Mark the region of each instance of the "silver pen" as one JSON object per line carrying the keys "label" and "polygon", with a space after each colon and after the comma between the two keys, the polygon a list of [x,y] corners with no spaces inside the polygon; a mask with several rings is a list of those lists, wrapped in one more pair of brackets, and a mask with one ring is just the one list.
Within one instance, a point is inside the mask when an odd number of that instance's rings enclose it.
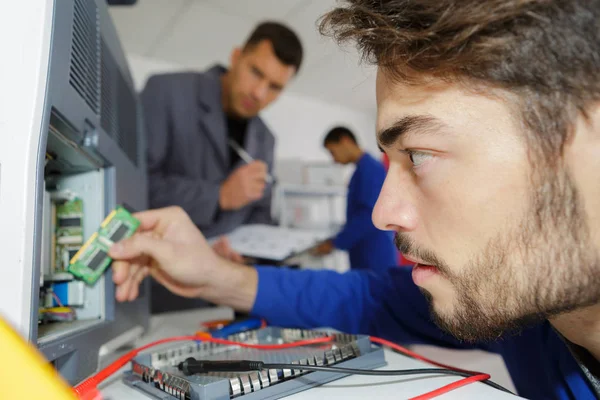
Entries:
{"label": "silver pen", "polygon": [[[232,139],[228,139],[228,141],[229,145],[233,148],[242,160],[248,164],[249,164],[256,160]],[[265,178],[265,182],[269,184],[273,182],[273,178],[272,177],[268,172]]]}

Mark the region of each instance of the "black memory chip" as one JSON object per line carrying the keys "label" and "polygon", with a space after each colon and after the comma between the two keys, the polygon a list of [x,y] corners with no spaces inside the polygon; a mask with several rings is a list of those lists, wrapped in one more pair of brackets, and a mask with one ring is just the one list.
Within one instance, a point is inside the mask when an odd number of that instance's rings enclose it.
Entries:
{"label": "black memory chip", "polygon": [[77,217],[72,217],[70,218],[58,218],[58,225],[61,227],[78,227],[82,225],[81,220],[81,218]]}
{"label": "black memory chip", "polygon": [[95,270],[99,267],[107,256],[106,252],[102,250],[98,250],[98,251],[87,265],[90,269]]}
{"label": "black memory chip", "polygon": [[125,235],[128,231],[128,226],[125,224],[121,223],[119,227],[113,232],[110,238],[111,242],[117,242],[121,240]]}

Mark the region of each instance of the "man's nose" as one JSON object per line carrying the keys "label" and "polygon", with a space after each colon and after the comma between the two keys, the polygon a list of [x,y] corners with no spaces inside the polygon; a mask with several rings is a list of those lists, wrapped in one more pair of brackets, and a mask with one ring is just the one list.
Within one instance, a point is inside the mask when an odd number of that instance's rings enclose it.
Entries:
{"label": "man's nose", "polygon": [[409,175],[401,171],[399,166],[395,166],[391,164],[382,188],[372,214],[372,219],[375,226],[381,230],[400,232],[413,231],[417,225],[417,211],[412,198],[411,193],[412,189]]}

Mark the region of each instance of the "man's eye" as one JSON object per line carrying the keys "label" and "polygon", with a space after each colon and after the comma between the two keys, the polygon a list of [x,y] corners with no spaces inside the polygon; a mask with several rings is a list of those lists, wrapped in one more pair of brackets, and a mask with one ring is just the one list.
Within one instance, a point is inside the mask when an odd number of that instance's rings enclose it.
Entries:
{"label": "man's eye", "polygon": [[254,67],[252,67],[252,73],[257,77],[261,78],[263,76],[261,72],[261,71]]}
{"label": "man's eye", "polygon": [[417,167],[424,163],[425,162],[432,157],[432,155],[427,153],[415,151],[408,151],[409,157],[414,166]]}

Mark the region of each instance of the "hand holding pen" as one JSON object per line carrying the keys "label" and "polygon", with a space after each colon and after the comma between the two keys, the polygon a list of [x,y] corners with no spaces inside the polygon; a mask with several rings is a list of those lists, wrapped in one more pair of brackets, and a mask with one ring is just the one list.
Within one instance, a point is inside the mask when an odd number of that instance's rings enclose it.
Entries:
{"label": "hand holding pen", "polygon": [[[230,139],[228,141],[229,146],[231,147],[246,164],[251,164],[256,161],[247,151],[236,142],[234,140]],[[273,178],[270,174],[266,173],[265,180],[266,183],[269,184],[273,182]]]}
{"label": "hand holding pen", "polygon": [[266,184],[272,182],[272,178],[268,173],[268,169],[267,164],[262,161],[255,160],[243,149],[234,142],[230,140],[230,144],[234,149],[247,164],[236,169],[222,184],[219,191],[219,205],[222,210],[236,210],[262,198],[266,187]]}

